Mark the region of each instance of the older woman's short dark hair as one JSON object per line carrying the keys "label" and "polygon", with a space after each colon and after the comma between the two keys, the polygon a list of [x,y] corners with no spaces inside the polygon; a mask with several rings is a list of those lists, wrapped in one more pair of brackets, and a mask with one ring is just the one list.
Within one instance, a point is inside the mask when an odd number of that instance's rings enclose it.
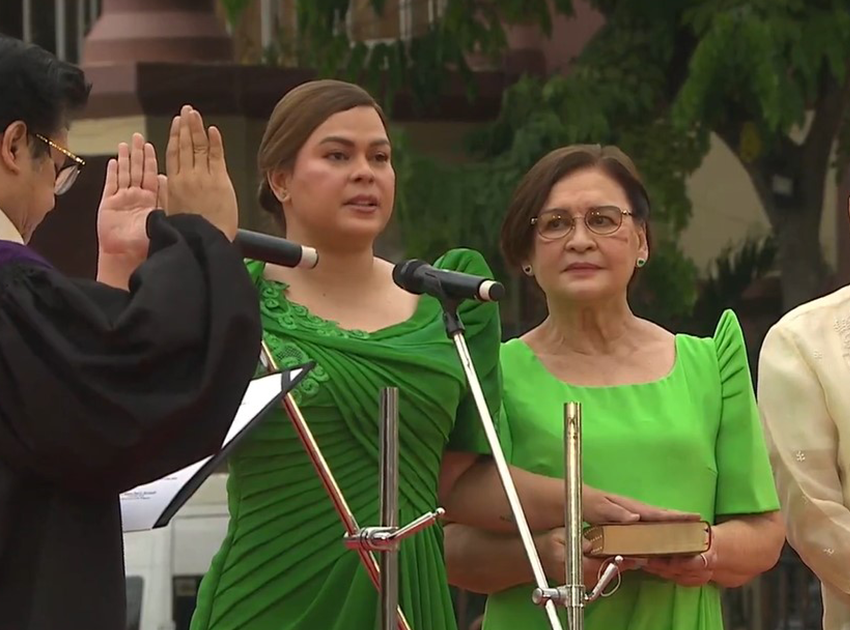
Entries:
{"label": "older woman's short dark hair", "polygon": [[646,225],[649,219],[650,207],[649,199],[639,174],[631,159],[617,147],[596,145],[572,145],[552,151],[537,162],[522,179],[511,200],[501,231],[501,248],[508,265],[518,267],[525,263],[531,252],[534,236],[534,227],[530,221],[540,213],[553,187],[562,179],[573,173],[590,168],[598,168],[614,179],[623,188],[629,201],[634,220]]}

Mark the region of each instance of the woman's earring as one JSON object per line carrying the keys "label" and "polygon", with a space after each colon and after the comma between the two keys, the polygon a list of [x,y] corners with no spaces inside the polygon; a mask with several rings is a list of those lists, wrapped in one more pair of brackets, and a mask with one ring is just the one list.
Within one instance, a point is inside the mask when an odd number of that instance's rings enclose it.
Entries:
{"label": "woman's earring", "polygon": [[523,265],[522,270],[525,274],[529,276],[533,276],[533,269],[531,265]]}
{"label": "woman's earring", "polygon": [[644,267],[647,261],[646,259],[641,257],[637,259],[636,264],[637,267],[640,268]]}

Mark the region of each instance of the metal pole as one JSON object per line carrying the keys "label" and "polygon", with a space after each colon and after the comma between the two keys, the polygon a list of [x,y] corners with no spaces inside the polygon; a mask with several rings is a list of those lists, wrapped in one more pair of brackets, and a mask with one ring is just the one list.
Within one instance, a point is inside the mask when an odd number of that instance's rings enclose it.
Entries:
{"label": "metal pole", "polygon": [[582,502],[582,411],[580,402],[567,402],[564,407],[565,514],[566,543],[565,558],[565,586],[534,590],[534,601],[548,601],[562,605],[567,609],[568,630],[584,630],[584,610],[587,604],[599,598],[608,584],[619,575],[619,568],[624,560],[622,556],[616,556],[610,560],[589,595],[583,581],[583,561],[582,538],[583,533]]}
{"label": "metal pole", "polygon": [[260,9],[261,39],[261,45],[263,52],[271,45],[274,37],[275,26],[275,22],[272,3],[277,0],[261,0]]}
{"label": "metal pole", "polygon": [[[381,471],[380,476],[381,506],[381,527],[396,529],[398,524],[398,487],[399,483],[398,468],[398,389],[394,387],[381,389],[380,412],[381,417],[380,430]],[[381,553],[379,557],[381,584],[381,613],[383,630],[395,630],[398,622],[398,552],[396,546]]]}
{"label": "metal pole", "polygon": [[582,411],[581,404],[576,402],[567,402],[564,407],[565,484],[566,488],[565,515],[566,537],[565,569],[567,597],[566,605],[569,630],[584,630],[584,607],[586,591],[583,581],[582,518],[582,445],[581,441],[582,429]]}
{"label": "metal pole", "polygon": [[67,39],[66,35],[67,27],[66,4],[66,0],[55,0],[55,27],[56,55],[59,60],[67,60]]}
{"label": "metal pole", "polygon": [[[343,524],[347,535],[356,535],[360,529],[311,431],[291,394],[284,396],[283,407],[291,421],[305,449]],[[379,567],[372,553],[359,546],[356,551],[374,586],[380,589],[381,584]],[[262,361],[266,367],[272,370],[278,369],[272,354],[266,343],[262,342]],[[402,612],[398,609],[398,630],[412,630]]]}
{"label": "metal pole", "polygon": [[408,41],[412,38],[413,24],[412,15],[413,9],[411,4],[411,0],[399,0],[399,22],[400,40],[404,41]]}
{"label": "metal pole", "polygon": [[[508,499],[526,554],[531,565],[538,591],[544,592],[549,588],[543,567],[536,550],[530,530],[496,433],[462,330],[451,332],[451,334],[477,408],[500,479]],[[544,606],[552,630],[563,630],[554,601],[546,598]]]}
{"label": "metal pole", "polygon": [[77,38],[76,47],[77,59],[79,62],[82,58],[84,42],[86,31],[85,4],[86,0],[76,0],[76,20]]}
{"label": "metal pole", "polygon": [[23,0],[22,9],[22,23],[23,40],[28,43],[31,43],[33,38],[32,29],[32,0]]}

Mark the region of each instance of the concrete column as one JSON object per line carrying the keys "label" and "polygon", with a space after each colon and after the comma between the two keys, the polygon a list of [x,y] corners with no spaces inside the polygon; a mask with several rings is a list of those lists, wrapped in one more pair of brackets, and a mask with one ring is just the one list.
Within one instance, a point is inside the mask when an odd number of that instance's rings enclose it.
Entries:
{"label": "concrete column", "polygon": [[100,17],[86,38],[82,60],[84,66],[111,64],[154,62],[169,62],[176,63],[233,61],[232,41],[214,13],[213,0],[103,0]]}

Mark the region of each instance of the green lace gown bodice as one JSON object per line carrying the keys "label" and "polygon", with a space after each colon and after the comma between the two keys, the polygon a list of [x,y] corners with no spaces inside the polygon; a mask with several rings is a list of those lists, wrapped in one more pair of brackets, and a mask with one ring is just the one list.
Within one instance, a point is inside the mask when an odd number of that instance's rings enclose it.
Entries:
{"label": "green lace gown bodice", "polygon": [[[316,366],[293,393],[360,526],[379,524],[379,391],[386,386],[399,387],[399,521],[403,524],[437,507],[437,485],[443,450],[487,453],[487,447],[453,344],[446,336],[439,302],[423,295],[413,316],[404,322],[370,333],[345,330],[286,299],[284,285],[263,279],[263,264],[248,263],[260,293],[265,338],[281,368],[315,360]],[[342,545],[344,529],[287,416],[274,411],[231,458],[228,491],[230,522],[225,540],[201,586],[191,630],[371,630],[379,626],[378,596],[357,556]],[[403,542],[400,552],[400,604],[414,630],[452,630],[456,627],[443,562],[442,531],[437,525]],[[460,309],[467,340],[492,411],[500,407],[498,360],[500,335],[498,309],[493,304],[465,303]],[[490,275],[482,256],[468,250],[451,250],[434,265],[480,275]]]}

